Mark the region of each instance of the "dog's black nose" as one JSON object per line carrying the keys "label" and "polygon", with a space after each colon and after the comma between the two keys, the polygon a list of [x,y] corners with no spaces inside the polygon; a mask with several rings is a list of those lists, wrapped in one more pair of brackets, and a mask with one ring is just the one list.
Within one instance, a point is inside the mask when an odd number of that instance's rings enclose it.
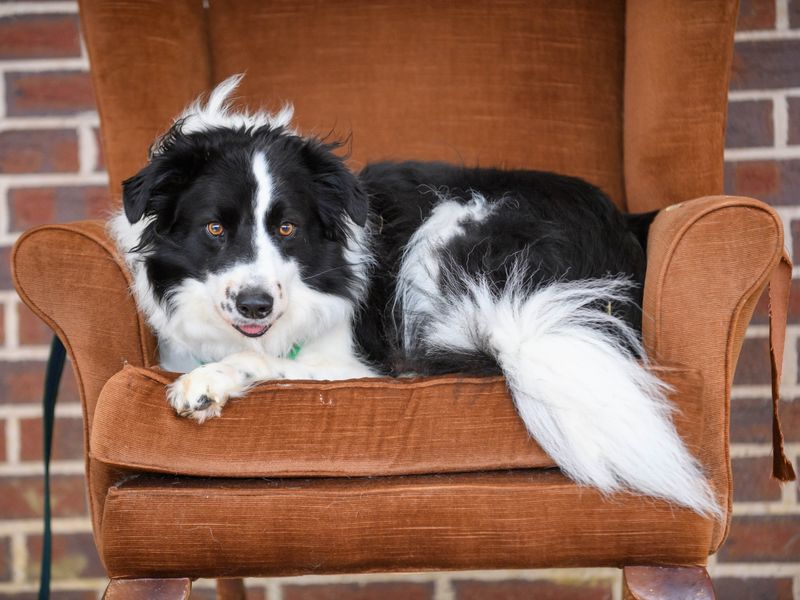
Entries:
{"label": "dog's black nose", "polygon": [[261,319],[267,316],[271,313],[273,305],[273,299],[271,295],[264,291],[259,289],[248,288],[240,292],[236,297],[236,307],[239,313],[243,316],[250,319]]}

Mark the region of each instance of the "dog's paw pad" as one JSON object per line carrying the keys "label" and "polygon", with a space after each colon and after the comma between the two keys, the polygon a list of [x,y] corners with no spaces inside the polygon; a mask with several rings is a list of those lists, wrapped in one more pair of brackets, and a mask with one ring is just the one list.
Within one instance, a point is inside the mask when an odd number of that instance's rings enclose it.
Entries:
{"label": "dog's paw pad", "polygon": [[202,395],[198,400],[194,410],[204,410],[208,408],[213,402],[211,398],[206,395]]}

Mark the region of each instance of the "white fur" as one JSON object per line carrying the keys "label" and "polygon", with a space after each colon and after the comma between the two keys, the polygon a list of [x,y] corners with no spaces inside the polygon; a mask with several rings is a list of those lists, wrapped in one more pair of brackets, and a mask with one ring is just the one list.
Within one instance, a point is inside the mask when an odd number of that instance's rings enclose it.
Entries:
{"label": "white fur", "polygon": [[553,283],[527,295],[521,277],[515,277],[500,294],[484,280],[472,281],[455,303],[441,303],[428,322],[425,344],[431,347],[486,351],[496,356],[518,410],[529,432],[567,475],[579,483],[591,485],[607,493],[630,489],[683,505],[699,513],[721,518],[723,513],[696,460],[691,455],[676,432],[671,419],[671,405],[665,394],[667,388],[607,331],[614,330],[630,345],[640,350],[637,334],[618,318],[595,309],[598,301],[625,302],[629,281],[615,278]]}
{"label": "white fur", "polygon": [[253,112],[236,112],[231,109],[229,98],[243,78],[243,73],[229,77],[215,87],[205,104],[198,100],[190,105],[175,121],[181,123],[181,132],[186,133],[200,132],[218,128],[238,129],[243,128],[249,129],[267,126],[273,128],[290,126],[293,115],[293,107],[286,103],[278,113],[272,114],[263,111]]}
{"label": "white fur", "polygon": [[397,279],[396,301],[402,307],[403,319],[402,333],[404,346],[409,350],[416,344],[419,327],[438,308],[436,300],[440,295],[438,284],[440,269],[440,258],[439,251],[454,237],[464,233],[463,222],[467,220],[480,222],[494,210],[482,195],[475,194],[469,203],[464,203],[439,197],[440,201],[429,216],[411,237],[406,246]]}

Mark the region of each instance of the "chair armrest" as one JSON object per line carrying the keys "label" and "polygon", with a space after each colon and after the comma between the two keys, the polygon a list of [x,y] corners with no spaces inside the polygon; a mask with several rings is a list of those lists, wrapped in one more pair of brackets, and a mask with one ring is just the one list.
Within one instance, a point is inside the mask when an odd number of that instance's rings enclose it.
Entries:
{"label": "chair armrest", "polygon": [[84,411],[90,427],[99,393],[106,381],[126,364],[147,367],[155,363],[155,340],[138,311],[130,292],[130,277],[101,221],[85,221],[61,225],[47,225],[30,230],[22,235],[15,245],[11,259],[14,284],[23,302],[57,334],[66,347],[73,365]]}
{"label": "chair armrest", "polygon": [[[699,369],[703,377],[703,444],[698,455],[719,497],[727,500],[729,524],[731,503],[731,470],[729,456],[729,416],[731,383],[746,329],[758,300],[783,252],[783,233],[781,221],[772,208],[757,200],[726,196],[710,196],[672,206],[660,212],[651,227],[648,243],[648,269],[645,284],[643,310],[643,339],[649,355],[657,362],[676,363]],[[727,524],[717,524],[712,547],[719,547],[727,532]]]}

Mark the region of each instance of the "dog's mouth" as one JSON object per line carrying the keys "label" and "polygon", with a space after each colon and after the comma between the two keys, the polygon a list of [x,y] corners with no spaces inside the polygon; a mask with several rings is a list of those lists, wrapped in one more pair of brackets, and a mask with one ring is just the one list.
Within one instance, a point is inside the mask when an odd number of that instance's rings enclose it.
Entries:
{"label": "dog's mouth", "polygon": [[267,325],[259,324],[233,324],[234,328],[245,336],[253,338],[261,337],[263,335],[269,330],[272,324],[265,324]]}

